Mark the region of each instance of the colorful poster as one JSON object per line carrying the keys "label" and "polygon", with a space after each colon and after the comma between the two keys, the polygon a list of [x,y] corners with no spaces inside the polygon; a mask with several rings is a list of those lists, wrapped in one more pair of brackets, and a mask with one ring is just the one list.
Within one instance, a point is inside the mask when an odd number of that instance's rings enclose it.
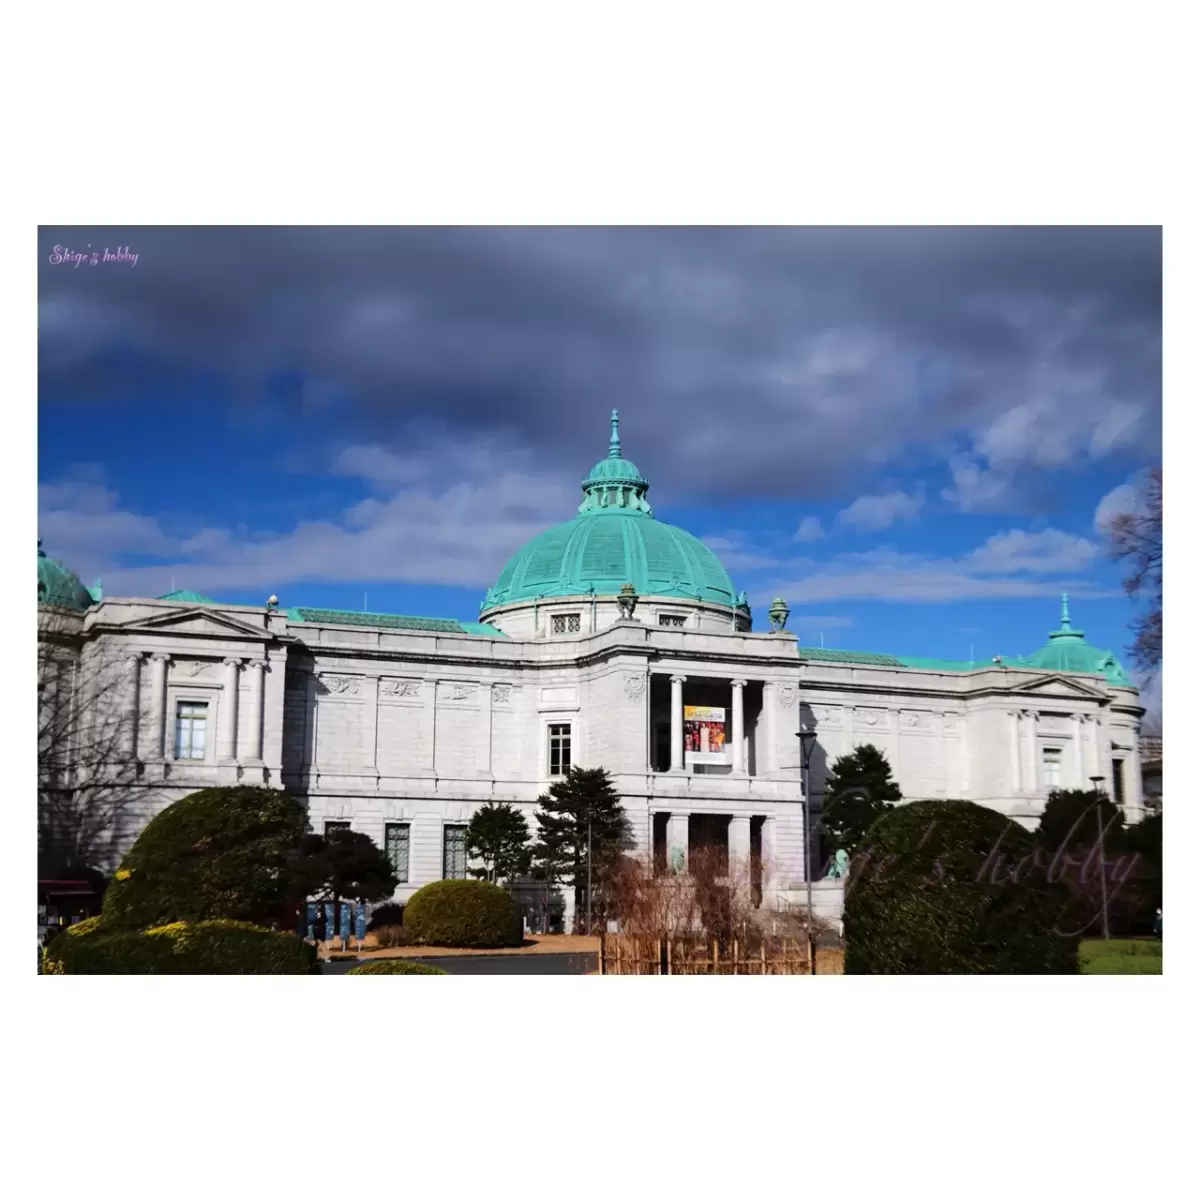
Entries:
{"label": "colorful poster", "polygon": [[724,763],[728,761],[726,745],[726,710],[722,707],[684,706],[684,738],[685,762],[689,764]]}

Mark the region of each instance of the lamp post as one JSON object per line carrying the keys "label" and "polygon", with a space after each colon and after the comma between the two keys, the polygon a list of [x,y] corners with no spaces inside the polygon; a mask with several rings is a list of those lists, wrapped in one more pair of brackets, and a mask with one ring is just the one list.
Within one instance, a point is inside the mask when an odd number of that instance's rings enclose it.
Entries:
{"label": "lamp post", "polygon": [[809,768],[817,734],[804,723],[796,736],[801,740],[802,762],[802,806],[804,833],[806,897],[807,917],[807,934],[809,957],[809,974],[815,974],[815,952],[813,936],[812,875],[812,856],[810,840],[810,822],[811,799],[809,776]]}
{"label": "lamp post", "polygon": [[1106,874],[1103,849],[1103,826],[1101,809],[1099,804],[1100,784],[1103,780],[1103,776],[1099,775],[1089,776],[1094,792],[1097,796],[1096,808],[1098,831],[1098,846],[1100,877],[1102,897],[1102,907],[1103,935],[1106,940],[1110,938],[1107,910],[1107,897]]}

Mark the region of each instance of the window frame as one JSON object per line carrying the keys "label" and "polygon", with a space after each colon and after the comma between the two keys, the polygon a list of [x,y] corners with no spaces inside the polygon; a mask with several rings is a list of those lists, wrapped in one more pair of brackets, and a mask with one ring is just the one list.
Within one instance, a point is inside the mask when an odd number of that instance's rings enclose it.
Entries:
{"label": "window frame", "polygon": [[[412,833],[411,821],[389,821],[384,823],[383,840],[383,850],[396,875],[398,884],[408,884],[411,871]],[[389,848],[388,837],[391,830],[404,830],[405,856],[405,869],[402,877],[396,864],[393,860]]]}
{"label": "window frame", "polygon": [[[1062,747],[1044,746],[1041,749],[1041,780],[1043,789],[1048,792],[1061,789],[1063,785],[1062,775],[1064,754]],[[1051,766],[1055,767],[1053,771],[1048,770]]]}
{"label": "window frame", "polygon": [[[447,821],[442,823],[442,879],[470,879],[469,868],[469,859],[466,847],[466,834],[468,827],[468,823],[457,821]],[[448,852],[450,848],[450,835],[453,831],[461,834],[462,850],[462,874],[451,874],[448,870]]]}
{"label": "window frame", "polygon": [[[212,706],[209,700],[177,697],[175,701],[172,737],[172,760],[184,763],[202,763],[209,760],[211,741],[210,733]],[[180,753],[181,745],[180,739],[181,725],[184,719],[183,710],[187,709],[203,709],[204,743],[200,754],[189,753],[185,755]],[[194,739],[195,719],[194,715],[189,718],[189,734],[188,745],[189,749],[194,748]]]}
{"label": "window frame", "polygon": [[[551,720],[546,723],[545,761],[546,777],[556,779],[565,778],[573,764],[573,721]],[[564,767],[562,750],[565,744],[565,769],[554,771],[554,763],[556,743],[559,754],[559,768]],[[556,734],[556,730],[565,731]]]}
{"label": "window frame", "polygon": [[660,611],[658,614],[658,627],[663,628],[684,628],[687,624],[687,615],[682,613]]}
{"label": "window frame", "polygon": [[[582,633],[582,613],[577,611],[552,613],[550,631],[552,637],[574,636]],[[565,628],[573,619],[575,623],[575,629]],[[565,626],[561,629],[557,628],[560,622]]]}

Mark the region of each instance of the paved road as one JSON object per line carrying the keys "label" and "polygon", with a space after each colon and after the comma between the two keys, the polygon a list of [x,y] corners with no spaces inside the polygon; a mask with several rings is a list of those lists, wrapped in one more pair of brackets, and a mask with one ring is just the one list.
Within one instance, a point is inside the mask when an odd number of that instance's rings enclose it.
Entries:
{"label": "paved road", "polygon": [[[413,959],[442,969],[451,974],[492,975],[556,975],[585,974],[596,969],[597,956],[593,953],[549,953],[532,955],[485,955],[443,956]],[[354,959],[322,963],[321,974],[326,975],[344,974],[356,964]]]}

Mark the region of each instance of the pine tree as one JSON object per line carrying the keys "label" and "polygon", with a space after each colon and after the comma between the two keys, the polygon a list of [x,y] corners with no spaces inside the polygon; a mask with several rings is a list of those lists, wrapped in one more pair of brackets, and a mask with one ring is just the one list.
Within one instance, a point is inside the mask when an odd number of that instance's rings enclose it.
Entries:
{"label": "pine tree", "polygon": [[466,829],[466,848],[468,855],[481,861],[483,867],[470,869],[473,876],[495,883],[500,878],[510,878],[527,872],[531,855],[529,849],[530,835],[529,828],[524,816],[510,804],[489,802],[486,806],[476,811]]}
{"label": "pine tree", "polygon": [[631,831],[618,795],[605,769],[572,767],[565,778],[551,786],[548,793],[539,797],[539,810],[535,813],[539,834],[533,857],[545,865],[552,879],[574,889],[577,925],[585,910],[589,877],[589,846],[590,850],[590,876],[593,898],[602,891],[605,882],[619,861],[622,851],[631,846]]}
{"label": "pine tree", "polygon": [[858,746],[851,754],[837,758],[827,778],[819,828],[824,833],[827,858],[841,848],[852,854],[861,847],[871,826],[880,815],[902,800],[901,790],[892,777],[891,768],[885,755],[872,744]]}

